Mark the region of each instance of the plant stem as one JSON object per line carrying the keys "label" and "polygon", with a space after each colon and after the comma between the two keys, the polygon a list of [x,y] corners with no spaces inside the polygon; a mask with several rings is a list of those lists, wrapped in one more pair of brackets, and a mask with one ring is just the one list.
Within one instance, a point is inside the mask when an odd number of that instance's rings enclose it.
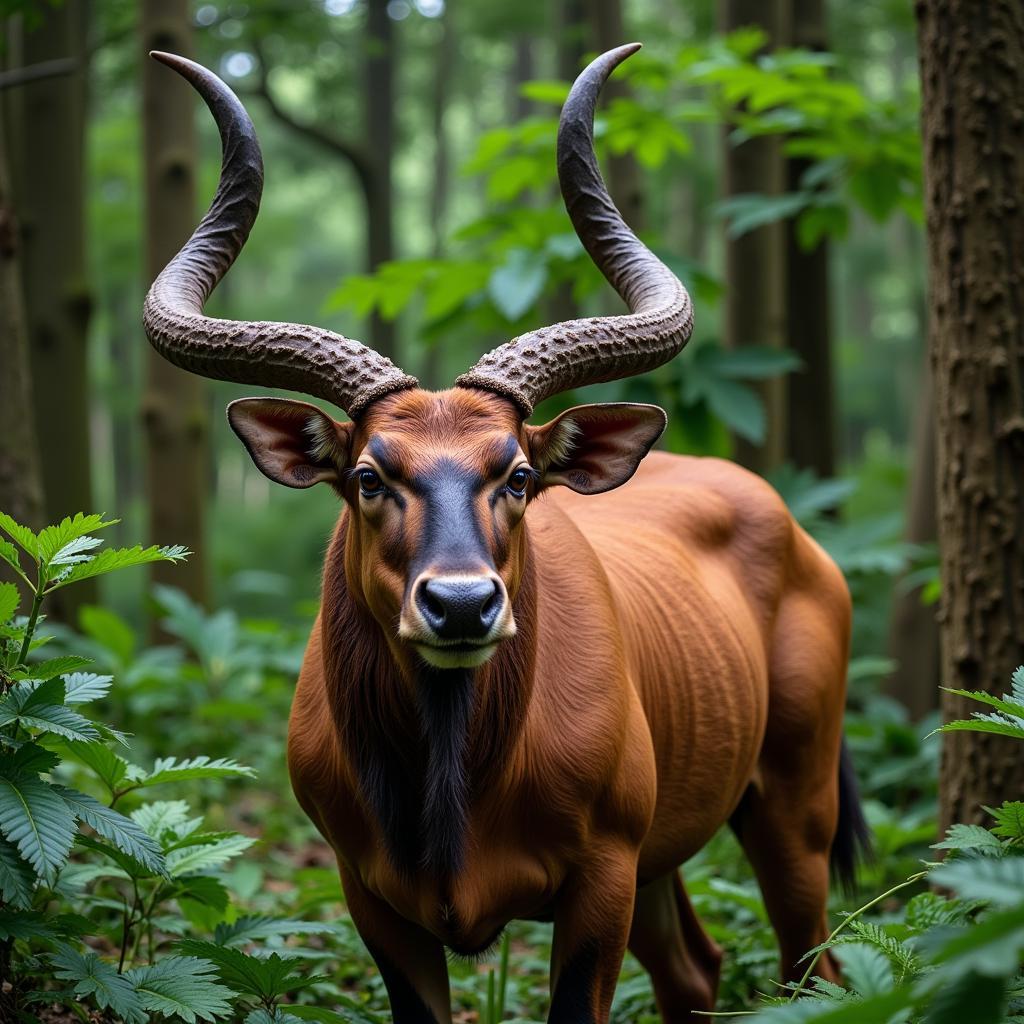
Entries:
{"label": "plant stem", "polygon": [[790,998],[790,1002],[794,1001],[804,989],[820,959],[839,934],[853,921],[858,918],[869,909],[897,892],[914,884],[927,876],[929,870],[924,870],[913,875],[907,879],[871,900],[844,918],[828,937],[826,941],[811,960],[805,972]]}
{"label": "plant stem", "polygon": [[15,667],[23,667],[26,663],[44,595],[40,579],[40,584],[37,588],[33,588],[34,597],[23,643]]}
{"label": "plant stem", "polygon": [[503,937],[499,965],[496,1021],[504,1020],[506,1005],[506,995],[510,949],[510,938],[507,930]]}

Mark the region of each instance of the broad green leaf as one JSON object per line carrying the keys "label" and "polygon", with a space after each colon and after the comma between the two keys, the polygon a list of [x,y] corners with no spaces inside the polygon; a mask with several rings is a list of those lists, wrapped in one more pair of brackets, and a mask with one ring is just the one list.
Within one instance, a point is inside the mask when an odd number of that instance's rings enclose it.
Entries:
{"label": "broad green leaf", "polygon": [[38,557],[45,562],[51,562],[57,554],[69,544],[95,531],[115,525],[119,520],[105,521],[102,515],[93,514],[89,515],[79,513],[72,517],[66,517],[59,524],[45,528],[38,534]]}
{"label": "broad green leaf", "polygon": [[143,770],[133,765],[102,744],[71,741],[61,744],[60,749],[66,752],[67,756],[91,769],[113,795],[120,788],[120,784],[134,772],[139,772]]}
{"label": "broad green leaf", "polygon": [[740,237],[760,227],[795,216],[807,207],[811,200],[811,194],[800,192],[775,196],[756,194],[740,194],[734,195],[715,204],[714,211],[715,215],[728,222],[728,236],[733,239]]}
{"label": "broad green leaf", "polygon": [[4,512],[0,512],[0,528],[25,551],[34,559],[38,558],[39,549],[36,534],[28,528],[17,523],[14,519]]}
{"label": "broad green leaf", "polygon": [[358,1002],[342,993],[336,993],[330,997],[332,1001],[345,1008],[345,1014],[312,1005],[290,1005],[287,1010],[301,1020],[317,1022],[315,1024],[383,1024],[383,1018]]}
{"label": "broad green leaf", "polygon": [[59,917],[32,910],[16,910],[0,906],[0,941],[39,938],[50,939],[58,937],[62,932],[58,925]]}
{"label": "broad green leaf", "polygon": [[0,832],[17,847],[20,854],[36,871],[38,875],[45,877],[62,866],[67,860],[75,833],[75,818],[57,790],[34,775],[13,773],[7,777],[0,777]]}
{"label": "broad green leaf", "polygon": [[[1018,905],[1010,909],[992,913],[977,922],[955,930],[951,936],[947,931],[925,936],[923,942],[932,952],[932,961],[948,973],[972,971],[992,977],[1012,975],[1018,969],[1021,954],[1024,949],[1024,905]],[[1001,865],[1017,858],[1007,858],[993,863]]]}
{"label": "broad green leaf", "polygon": [[[117,868],[104,865],[92,865],[91,871],[80,872],[75,876],[88,880],[101,877],[135,879],[146,879],[155,877],[155,872],[116,847],[80,832],[76,838],[76,845],[93,851],[112,862]],[[89,899],[95,903],[95,895]]]}
{"label": "broad green leaf", "polygon": [[47,569],[47,579],[51,580],[64,572],[67,566],[83,563],[95,557],[89,553],[102,543],[102,539],[88,536],[82,536],[63,546],[50,560]]}
{"label": "broad green leaf", "polygon": [[189,780],[240,777],[254,778],[256,774],[254,770],[231,759],[223,758],[213,759],[203,755],[197,757],[180,761],[173,757],[156,759],[152,771],[135,781],[135,785],[142,787],[149,787],[165,783]]}
{"label": "broad green leaf", "polygon": [[178,877],[201,871],[207,871],[221,866],[229,860],[240,855],[257,841],[254,837],[235,835],[212,844],[175,851],[168,854],[166,860],[169,873],[174,877]]}
{"label": "broad green leaf", "polygon": [[271,1012],[261,1007],[251,1011],[245,1018],[245,1024],[301,1024],[301,1018],[297,1017],[278,1006]]}
{"label": "broad green leaf", "polygon": [[243,916],[233,922],[218,924],[213,939],[218,945],[233,946],[241,946],[273,936],[286,936],[300,934],[329,934],[336,931],[336,926],[329,923],[255,916]]}
{"label": "broad green leaf", "polygon": [[1005,1019],[1004,1013],[1006,982],[1004,978],[995,978],[971,972],[958,976],[951,985],[942,986],[930,996],[923,1024],[963,1024],[968,1021],[972,1024],[1001,1024]]}
{"label": "broad green leaf", "polygon": [[[219,879],[205,875],[196,875],[179,879],[176,883],[175,890],[179,900],[184,899],[191,900],[220,912],[226,911],[229,903],[229,896],[227,890]],[[218,923],[215,927],[219,929],[222,925]]]}
{"label": "broad green leaf", "polygon": [[103,606],[87,605],[79,611],[79,626],[84,633],[115,655],[119,662],[126,663],[132,658],[136,647],[136,641],[134,632],[121,617]]}
{"label": "broad green leaf", "polygon": [[12,906],[19,908],[27,908],[31,902],[36,876],[30,865],[20,855],[17,848],[5,838],[0,837],[0,897]]}
{"label": "broad green leaf", "polygon": [[501,314],[510,322],[516,322],[536,303],[542,292],[547,279],[547,268],[542,258],[528,250],[516,248],[509,252],[503,265],[496,268],[491,275],[487,287],[489,297]]}
{"label": "broad green leaf", "polygon": [[138,823],[87,795],[68,788],[54,786],[76,816],[123,852],[156,873],[165,873],[164,859],[159,845]]}
{"label": "broad green leaf", "polygon": [[113,676],[80,672],[68,673],[64,678],[65,688],[65,702],[69,704],[83,704],[104,698],[108,694],[113,680]]}
{"label": "broad green leaf", "polygon": [[73,583],[124,568],[160,561],[179,561],[185,559],[190,553],[184,546],[165,547],[153,546],[146,548],[137,545],[131,548],[117,549],[106,549],[87,562],[73,566],[67,574],[49,586],[48,592],[55,590]]}
{"label": "broad green leaf", "polygon": [[77,670],[91,664],[92,659],[71,655],[67,655],[27,665],[24,672],[26,678],[42,681],[49,680]]}
{"label": "broad green leaf", "polygon": [[790,350],[758,345],[745,345],[735,349],[706,346],[707,351],[702,353],[702,368],[722,376],[742,380],[753,380],[768,379],[800,369],[803,364],[798,355]]}
{"label": "broad green leaf", "polygon": [[211,1021],[231,1013],[230,1001],[236,994],[217,982],[214,965],[207,960],[186,956],[169,956],[152,965],[128,970],[125,974],[145,1008],[152,1012],[180,1018],[188,1024],[195,1024],[196,1019]]}
{"label": "broad green leaf", "polygon": [[294,973],[294,969],[302,963],[298,958],[282,958],[276,952],[268,957],[257,957],[246,954],[234,948],[200,940],[185,939],[176,944],[176,948],[186,954],[202,958],[214,964],[224,982],[235,990],[255,996],[262,1000],[270,1000],[308,986],[314,979],[304,978]]}
{"label": "broad green leaf", "polygon": [[20,597],[18,589],[13,583],[4,582],[0,584],[0,623],[9,622],[14,616],[20,603]]}
{"label": "broad green leaf", "polygon": [[74,991],[79,996],[92,996],[101,1010],[109,1008],[128,1024],[147,1024],[146,1006],[136,994],[131,980],[117,971],[116,967],[92,952],[80,953],[69,945],[60,943],[56,953],[51,955],[50,959],[55,968],[54,974],[58,979],[75,982]]}
{"label": "broad green leaf", "polygon": [[956,823],[948,829],[944,840],[932,845],[932,849],[958,850],[962,851],[967,850],[1000,855],[1004,852],[1004,846],[997,836],[990,831],[978,825]]}
{"label": "broad green leaf", "polygon": [[0,772],[5,774],[11,771],[21,771],[41,774],[51,772],[60,762],[60,756],[32,742],[26,742],[15,750],[0,756]]}
{"label": "broad green leaf", "polygon": [[755,444],[763,443],[765,432],[765,413],[760,397],[748,386],[729,379],[709,376],[705,382],[705,394],[711,411],[738,435]]}
{"label": "broad green leaf", "polygon": [[934,731],[943,733],[950,732],[966,731],[1005,736],[1017,739],[1024,740],[1024,719],[1013,721],[1005,720],[992,716],[975,715],[972,720],[959,720],[946,723]]}
{"label": "broad green leaf", "polygon": [[934,884],[948,888],[969,899],[981,899],[1000,906],[1020,906],[1024,901],[1024,857],[1007,857],[1000,859],[962,857],[943,864],[931,872],[929,879]]}
{"label": "broad green leaf", "polygon": [[101,738],[93,723],[64,704],[65,694],[65,685],[59,678],[51,678],[37,685],[31,682],[22,683],[12,688],[0,701],[0,728],[17,721],[25,727],[55,734],[70,740],[83,741],[95,741]]}
{"label": "broad green leaf", "polygon": [[1008,695],[1001,697],[982,691],[972,691],[961,689],[942,687],[946,692],[969,699],[973,701],[986,704],[995,708],[1011,718],[1024,716],[1024,701],[1015,700]]}
{"label": "broad green leaf", "polygon": [[[152,837],[159,840],[165,833],[170,832],[180,835],[184,826],[189,822],[190,807],[183,799],[175,801],[156,801],[143,805],[131,812],[131,817]],[[201,823],[201,819],[192,819],[197,824]]]}
{"label": "broad green leaf", "polygon": [[0,537],[0,560],[8,564],[18,572],[22,572],[17,548],[9,541]]}

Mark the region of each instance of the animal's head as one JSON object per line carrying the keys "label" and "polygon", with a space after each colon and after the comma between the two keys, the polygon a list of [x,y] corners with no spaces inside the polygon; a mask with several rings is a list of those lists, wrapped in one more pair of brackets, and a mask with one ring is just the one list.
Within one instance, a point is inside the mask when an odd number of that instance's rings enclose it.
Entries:
{"label": "animal's head", "polygon": [[540,399],[577,387],[646,372],[671,358],[687,343],[692,327],[692,305],[680,281],[629,231],[608,196],[593,151],[593,113],[600,87],[615,66],[639,47],[631,44],[596,59],[578,78],[563,109],[558,141],[558,171],[567,210],[588,253],[630,307],[627,315],[577,320],[546,327],[510,341],[482,357],[448,392],[427,392],[383,355],[329,331],[306,325],[216,320],[202,315],[202,305],[239,253],[256,218],[262,186],[262,160],[251,122],[233,92],[210,71],[177,56],[153,55],[185,76],[202,95],[220,128],[224,155],[220,184],[211,208],[190,240],[159,276],[147,296],[144,318],[148,338],[161,354],[181,367],[213,378],[287,388],[329,400],[349,413],[342,423],[304,402],[257,398],[238,401],[229,406],[229,421],[261,471],[275,481],[300,489],[324,482],[339,491],[349,508],[345,571],[349,586],[366,604],[391,641],[411,645],[427,662],[442,668],[481,665],[516,628],[512,607],[525,556],[523,519],[529,503],[547,488],[563,485],[586,495],[610,490],[628,480],[665,427],[665,412],[654,406],[619,403],[578,407],[539,427],[525,422]]}

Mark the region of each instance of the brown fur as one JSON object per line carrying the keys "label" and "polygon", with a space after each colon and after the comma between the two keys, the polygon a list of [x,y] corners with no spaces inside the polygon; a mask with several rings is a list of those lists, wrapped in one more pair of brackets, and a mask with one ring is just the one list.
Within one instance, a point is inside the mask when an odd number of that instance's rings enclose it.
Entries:
{"label": "brown fur", "polygon": [[[850,618],[848,591],[838,570],[762,480],[727,462],[653,453],[627,485],[605,494],[581,496],[563,487],[533,495],[525,516],[481,499],[478,511],[494,562],[512,600],[517,630],[471,678],[464,854],[455,871],[446,876],[389,847],[366,777],[376,771],[415,850],[429,744],[417,713],[422,671],[395,629],[422,515],[411,489],[403,510],[364,511],[354,479],[338,476],[347,503],[325,563],[322,607],[299,680],[289,732],[289,765],[297,797],[336,852],[353,921],[385,971],[397,1022],[450,1021],[443,946],[464,952],[485,947],[513,917],[554,918],[552,1020],[605,1022],[626,941],[650,971],[664,1021],[687,1021],[694,1010],[712,1009],[720,954],[700,928],[674,872],[731,817],[758,874],[790,978],[801,953],[824,938],[829,851],[837,824],[837,776]],[[524,427],[511,403],[480,391],[406,392],[378,401],[358,424],[337,425],[339,445],[353,466],[373,436],[384,439],[392,468],[411,478],[441,456],[477,469],[510,432],[531,460],[544,428]]]}

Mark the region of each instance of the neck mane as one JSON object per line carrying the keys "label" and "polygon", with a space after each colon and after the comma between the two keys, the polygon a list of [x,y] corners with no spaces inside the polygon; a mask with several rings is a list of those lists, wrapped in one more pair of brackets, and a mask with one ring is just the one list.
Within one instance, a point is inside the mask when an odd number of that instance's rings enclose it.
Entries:
{"label": "neck mane", "polygon": [[524,551],[523,577],[512,605],[518,633],[500,644],[491,661],[476,669],[436,669],[416,659],[411,673],[402,671],[377,620],[351,589],[344,569],[347,516],[334,538],[324,578],[323,659],[328,699],[345,754],[355,773],[363,805],[379,826],[394,868],[408,878],[423,871],[443,882],[457,875],[465,860],[471,808],[508,764],[520,736],[532,688],[535,645],[536,583],[528,551]]}

